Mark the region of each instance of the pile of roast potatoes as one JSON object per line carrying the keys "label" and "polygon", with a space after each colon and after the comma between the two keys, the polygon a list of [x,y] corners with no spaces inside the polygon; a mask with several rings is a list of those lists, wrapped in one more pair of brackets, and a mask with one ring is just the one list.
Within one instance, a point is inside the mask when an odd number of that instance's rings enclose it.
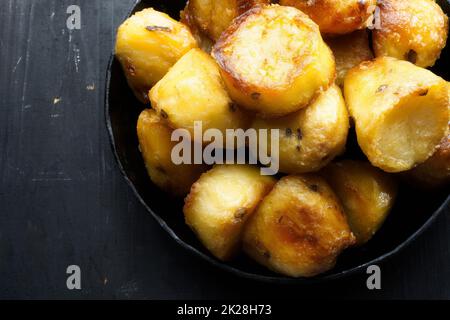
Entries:
{"label": "pile of roast potatoes", "polygon": [[[421,188],[445,188],[450,179],[449,100],[449,83],[427,69],[435,64],[446,44],[448,32],[448,18],[434,0],[280,0],[273,4],[268,0],[189,0],[178,21],[164,13],[148,8],[134,14],[119,27],[117,35],[116,56],[136,97],[147,106],[139,116],[137,127],[140,151],[152,182],[175,197],[185,197],[183,212],[185,221],[211,254],[225,262],[242,252],[275,272],[293,277],[311,277],[332,269],[340,253],[348,247],[365,245],[382,225],[395,201],[399,178]],[[281,176],[262,176],[259,167],[245,164],[220,164],[213,166],[188,164],[176,165],[171,161],[171,151],[176,142],[171,141],[171,132],[179,127],[193,133],[195,121],[202,121],[203,130],[214,128],[225,134],[225,129],[280,129],[279,157]],[[368,161],[335,158],[344,153],[351,126],[356,131],[357,141]],[[191,141],[203,145],[206,141]]]}

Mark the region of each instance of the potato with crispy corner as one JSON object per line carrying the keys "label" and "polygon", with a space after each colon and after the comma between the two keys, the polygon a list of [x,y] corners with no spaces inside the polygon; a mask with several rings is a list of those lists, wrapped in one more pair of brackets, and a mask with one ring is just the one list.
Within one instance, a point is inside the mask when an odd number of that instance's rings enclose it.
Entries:
{"label": "potato with crispy corner", "polygon": [[421,67],[428,67],[434,65],[446,43],[448,34],[448,18],[437,3],[433,0],[410,0],[406,1],[390,0],[379,1],[381,28],[373,30],[373,45],[376,56],[390,56],[399,59],[407,60]]}
{"label": "potato with crispy corner", "polygon": [[214,41],[218,39],[222,33],[231,23],[234,19],[256,5],[265,4],[269,4],[271,0],[189,0],[184,13],[189,17],[190,26],[194,25],[194,27],[198,29]]}
{"label": "potato with crispy corner", "polygon": [[193,165],[187,164],[175,165],[171,158],[171,152],[176,143],[171,141],[171,135],[172,131],[161,119],[154,110],[146,109],[139,115],[137,126],[137,132],[140,148],[150,179],[160,188],[176,196],[185,196],[189,191],[192,185],[208,167],[204,165]]}
{"label": "potato with crispy corner", "polygon": [[351,115],[355,122],[358,143],[372,164],[388,172],[400,172],[409,170],[431,157],[447,131],[449,115],[448,106],[449,100],[446,81],[429,71],[416,66],[409,62],[387,57],[382,57],[371,61],[363,63],[349,71],[345,79],[344,88],[346,101]]}
{"label": "potato with crispy corner", "polygon": [[339,201],[325,180],[317,176],[309,175],[299,175],[297,176],[288,176],[281,179],[263,200],[254,214],[247,223],[244,232],[243,248],[247,254],[261,264],[276,272],[293,277],[311,277],[330,270],[334,266],[339,253],[354,243],[355,239],[350,229]]}
{"label": "potato with crispy corner", "polygon": [[[335,84],[326,91],[321,94],[310,106],[295,113],[281,118],[273,119],[261,119],[255,118],[251,128],[259,129],[280,129],[279,150],[279,167],[281,172],[288,173],[302,173],[316,171],[328,164],[332,159],[343,152],[345,148],[349,127],[349,117],[345,103],[340,89]],[[269,130],[267,143],[259,144],[259,148],[262,148],[264,154],[268,154],[267,151],[271,149],[270,143],[271,138]]]}
{"label": "potato with crispy corner", "polygon": [[326,179],[342,203],[351,229],[355,236],[357,245],[362,245],[371,239],[381,226],[389,213],[394,203],[397,192],[397,183],[391,176],[365,162],[348,160],[345,160],[340,162],[331,164],[324,170]]}
{"label": "potato with crispy corner", "polygon": [[148,103],[148,92],[152,86],[158,82],[177,61],[187,52],[191,49],[197,46],[196,41],[187,27],[183,24],[174,20],[166,14],[149,8],[138,12],[124,22],[119,28],[117,34],[117,40],[115,50],[115,54],[123,69],[129,85],[139,100],[144,103]]}
{"label": "potato with crispy corner", "polygon": [[192,186],[191,191],[185,201],[184,212],[186,222],[210,252],[220,260],[229,260],[240,250],[243,228],[246,222],[262,199],[271,189],[275,183],[275,178],[267,176],[260,176],[260,168],[247,165],[218,165],[209,171],[203,174],[199,180]]}
{"label": "potato with crispy corner", "polygon": [[[437,188],[450,185],[450,119],[449,121],[449,130],[447,135],[441,141],[436,152],[424,163],[410,171],[405,173],[405,176],[410,180],[416,183],[417,186],[430,189]],[[447,83],[449,100],[449,111],[450,109],[450,82]]]}
{"label": "potato with crispy corner", "polygon": [[322,90],[326,90],[332,83],[335,77],[335,65],[334,58],[330,50],[323,40],[316,24],[303,13],[292,7],[274,5],[265,7],[258,6],[251,9],[233,21],[232,25],[223,33],[213,48],[212,54],[220,66],[222,75],[231,98],[244,108],[257,113],[263,117],[280,117],[296,111],[308,105]]}
{"label": "potato with crispy corner", "polygon": [[202,130],[217,129],[225,135],[226,129],[244,128],[248,126],[248,119],[232,101],[225,90],[217,64],[211,56],[197,48],[191,50],[176,63],[173,67],[150,91],[150,98],[152,106],[163,119],[169,123],[172,128],[183,128],[189,131],[194,138],[194,125],[196,121],[202,121]]}
{"label": "potato with crispy corner", "polygon": [[[416,184],[419,187],[429,189],[437,188],[449,185],[450,183],[450,120],[449,123],[449,132],[441,141],[436,152],[425,162],[412,170],[405,173],[405,177]],[[448,88],[449,104],[448,108],[450,109],[450,84],[448,81],[447,86]]]}
{"label": "potato with crispy corner", "polygon": [[322,33],[333,35],[349,33],[366,27],[366,23],[373,13],[378,0],[300,0],[280,0],[280,4],[283,5],[294,6],[310,16],[311,19],[318,24]]}
{"label": "potato with crispy corner", "polygon": [[202,32],[195,22],[193,21],[193,17],[188,14],[188,10],[187,5],[186,5],[185,9],[180,12],[180,22],[188,26],[192,34],[196,40],[199,47],[200,48],[204,51],[208,53],[211,53],[212,48],[215,42],[209,38],[206,34]]}
{"label": "potato with crispy corner", "polygon": [[326,39],[326,42],[331,49],[334,55],[336,63],[336,84],[342,87],[346,73],[352,68],[360,64],[361,62],[373,59],[373,54],[370,48],[369,37],[366,30],[360,30],[346,35]]}

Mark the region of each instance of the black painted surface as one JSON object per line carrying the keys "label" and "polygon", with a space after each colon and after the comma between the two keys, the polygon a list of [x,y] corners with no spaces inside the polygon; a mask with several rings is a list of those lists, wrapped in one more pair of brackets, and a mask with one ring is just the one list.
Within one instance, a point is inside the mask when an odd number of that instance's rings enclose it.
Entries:
{"label": "black painted surface", "polygon": [[[118,170],[110,147],[104,122],[103,102],[105,74],[116,28],[134,0],[1,0],[0,5],[0,298],[238,298],[273,297],[310,298],[314,297],[361,298],[450,298],[450,218],[448,214],[441,216],[427,232],[398,256],[382,265],[382,290],[373,292],[366,289],[364,274],[324,285],[290,286],[267,285],[240,279],[216,269],[183,250],[166,234],[137,201]],[[82,271],[82,291],[69,291],[66,287],[66,266],[78,264]],[[66,27],[66,8],[72,4],[80,5],[82,12],[82,29],[70,32]]]}

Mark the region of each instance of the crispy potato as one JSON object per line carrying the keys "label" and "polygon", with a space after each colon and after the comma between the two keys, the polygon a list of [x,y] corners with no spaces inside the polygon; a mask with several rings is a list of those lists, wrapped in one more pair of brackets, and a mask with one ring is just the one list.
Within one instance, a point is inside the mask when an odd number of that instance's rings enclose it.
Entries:
{"label": "crispy potato", "polygon": [[212,254],[222,260],[229,260],[240,250],[243,228],[246,222],[262,199],[271,189],[275,183],[275,178],[267,176],[261,176],[259,168],[247,165],[217,165],[201,177],[192,187],[191,191],[185,201],[184,212],[186,222]]}
{"label": "crispy potato", "polygon": [[221,68],[221,72],[230,95],[239,105],[264,117],[273,117],[282,116],[305,107],[322,90],[326,90],[334,80],[335,74],[335,62],[331,51],[324,42],[316,24],[296,8],[274,5],[253,8],[234,20],[232,24],[222,35],[213,48],[212,54],[218,62]]}
{"label": "crispy potato", "polygon": [[187,165],[189,164],[175,165],[171,159],[171,152],[176,143],[171,141],[171,135],[172,131],[161,119],[154,110],[146,109],[139,115],[137,126],[137,132],[140,148],[150,179],[160,188],[176,196],[183,196],[188,193],[192,185],[208,167],[204,165]]}
{"label": "crispy potato", "polygon": [[[280,171],[286,173],[302,173],[316,171],[322,168],[336,156],[344,151],[349,127],[349,117],[345,103],[340,89],[335,84],[316,99],[312,105],[295,113],[282,118],[272,119],[255,119],[251,127],[257,129],[280,129],[279,150],[279,163]],[[260,144],[260,148],[267,154],[267,150],[271,150],[270,145],[270,130],[268,134],[267,144]],[[266,145],[269,149],[265,149]]]}
{"label": "crispy potato", "polygon": [[347,35],[326,39],[326,43],[329,45],[334,55],[336,63],[336,84],[342,87],[346,73],[352,68],[360,64],[361,62],[373,59],[373,54],[370,47],[368,34],[366,30],[360,30]]}
{"label": "crispy potato", "polygon": [[[449,121],[449,130],[446,136],[441,141],[436,151],[431,158],[430,158],[424,163],[410,171],[405,173],[405,175],[419,186],[425,188],[436,188],[448,185],[450,184],[450,118]],[[447,90],[449,99],[449,103],[448,107],[450,112],[450,82],[447,82]]]}
{"label": "crispy potato", "polygon": [[231,23],[234,19],[256,5],[263,4],[269,4],[271,0],[189,0],[185,12],[188,17],[189,25],[199,29],[211,39],[214,41],[218,39],[222,33]]}
{"label": "crispy potato", "polygon": [[311,1],[301,0],[280,0],[280,4],[283,5],[294,6],[310,16],[311,19],[318,24],[322,33],[329,34],[344,34],[352,32],[356,30],[365,28],[367,20],[370,18],[374,11],[377,0],[315,0]]}
{"label": "crispy potato", "polygon": [[174,20],[164,13],[149,8],[138,12],[124,22],[118,29],[115,53],[122,66],[129,85],[139,100],[144,103],[148,103],[148,92],[152,86],[158,82],[177,61],[187,52],[191,49],[197,46],[196,41],[187,27],[181,23]]}
{"label": "crispy potato", "polygon": [[350,230],[338,199],[325,181],[320,177],[308,175],[288,176],[281,179],[263,200],[254,214],[248,221],[244,231],[243,247],[245,252],[261,264],[276,272],[294,277],[310,277],[324,272],[332,268],[335,264],[337,256],[346,248],[354,243],[354,236]]}
{"label": "crispy potato", "polygon": [[448,34],[448,18],[444,13],[439,5],[433,0],[410,0],[406,1],[390,0],[379,1],[381,28],[373,31],[373,45],[376,56],[390,56],[399,59],[407,60],[419,66],[424,67],[432,66],[439,57],[442,49],[445,47]]}
{"label": "crispy potato", "polygon": [[190,51],[178,61],[168,73],[150,90],[150,98],[152,106],[162,118],[166,120],[172,128],[186,128],[194,137],[194,121],[202,121],[202,130],[213,129],[218,129],[225,135],[226,129],[245,128],[248,124],[248,119],[232,102],[223,85],[218,66],[210,55],[197,48]]}
{"label": "crispy potato", "polygon": [[363,63],[349,71],[345,79],[344,89],[346,101],[351,115],[355,122],[358,141],[361,148],[373,165],[387,172],[399,172],[409,170],[418,164],[425,162],[435,151],[439,143],[446,133],[449,119],[448,108],[449,100],[446,81],[427,70],[420,68],[409,62],[403,61],[388,57],[383,57]]}
{"label": "crispy potato", "polygon": [[397,193],[397,185],[395,180],[389,175],[365,162],[345,160],[340,162],[331,164],[324,171],[328,182],[342,203],[351,229],[355,236],[357,245],[362,245],[372,238],[382,225],[394,203]]}

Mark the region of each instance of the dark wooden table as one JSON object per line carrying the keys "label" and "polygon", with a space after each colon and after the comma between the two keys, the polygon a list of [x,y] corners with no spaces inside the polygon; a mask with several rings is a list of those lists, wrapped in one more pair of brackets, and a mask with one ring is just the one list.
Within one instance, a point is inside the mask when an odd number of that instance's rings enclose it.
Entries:
{"label": "dark wooden table", "polygon": [[[115,31],[133,0],[0,0],[0,298],[141,298],[156,299],[179,298],[255,298],[260,297],[299,298],[450,298],[450,216],[443,216],[421,237],[398,256],[382,265],[382,291],[369,291],[366,287],[367,275],[363,274],[325,285],[291,286],[268,285],[240,279],[220,271],[184,251],[166,234],[137,201],[121,175],[112,154],[104,122],[104,83],[108,59],[114,44]],[[69,291],[66,286],[66,267],[73,264],[81,266],[82,289]],[[66,8],[72,4],[81,6],[81,30],[68,31]]]}

